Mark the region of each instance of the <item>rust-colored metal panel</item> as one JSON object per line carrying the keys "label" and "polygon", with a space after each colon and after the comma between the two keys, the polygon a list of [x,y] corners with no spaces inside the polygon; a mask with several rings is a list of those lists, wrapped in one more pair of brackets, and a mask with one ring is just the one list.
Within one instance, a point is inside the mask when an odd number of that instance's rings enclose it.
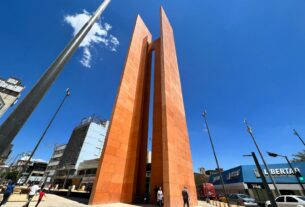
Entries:
{"label": "rust-colored metal panel", "polygon": [[118,92],[114,106],[109,128],[99,166],[95,183],[90,200],[89,204],[97,204],[119,202],[124,202],[129,203],[133,202],[136,192],[135,182],[137,179],[139,157],[141,142],[147,134],[145,136],[145,127],[147,132],[148,116],[144,116],[144,111],[148,109],[149,100],[145,99],[146,88],[149,81],[147,77],[148,72],[147,62],[148,50],[148,46],[151,41],[151,34],[140,17],[138,16],[136,22],[120,84]]}
{"label": "rust-colored metal panel", "polygon": [[162,119],[162,126],[163,176],[164,200],[165,206],[183,206],[182,191],[185,185],[188,189],[190,194],[191,206],[197,205],[197,199],[196,192],[189,140],[185,114],[182,92],[174,39],[173,30],[169,21],[163,9],[161,7],[161,75]]}

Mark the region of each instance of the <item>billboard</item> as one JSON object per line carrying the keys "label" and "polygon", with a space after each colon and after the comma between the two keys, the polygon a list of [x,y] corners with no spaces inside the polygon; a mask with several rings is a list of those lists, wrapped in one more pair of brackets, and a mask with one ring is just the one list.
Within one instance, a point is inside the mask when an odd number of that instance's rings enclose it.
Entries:
{"label": "billboard", "polygon": [[[257,171],[256,165],[244,165],[240,166],[224,171],[222,174],[223,179],[225,184],[240,183],[240,182],[249,183],[262,183],[260,176]],[[274,179],[276,183],[281,184],[286,184],[288,183],[293,184],[298,182],[292,170],[288,165],[289,164],[272,164],[268,165],[270,172]],[[301,173],[301,175],[305,176],[305,162],[297,162],[292,164],[294,170]],[[220,177],[218,174],[210,175],[209,182],[217,185],[221,184]],[[267,171],[263,164],[261,167],[266,178],[268,183],[271,183],[271,180]]]}

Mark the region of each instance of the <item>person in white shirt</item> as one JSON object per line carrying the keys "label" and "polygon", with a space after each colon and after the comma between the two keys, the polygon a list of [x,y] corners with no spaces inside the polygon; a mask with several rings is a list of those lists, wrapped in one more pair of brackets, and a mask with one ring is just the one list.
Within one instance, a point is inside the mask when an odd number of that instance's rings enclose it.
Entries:
{"label": "person in white shirt", "polygon": [[30,186],[30,191],[28,195],[28,199],[27,203],[22,207],[28,207],[32,199],[37,193],[40,189],[40,187],[36,184]]}
{"label": "person in white shirt", "polygon": [[157,193],[157,202],[159,206],[160,207],[162,207],[163,203],[163,194],[162,189],[160,186],[159,189]]}

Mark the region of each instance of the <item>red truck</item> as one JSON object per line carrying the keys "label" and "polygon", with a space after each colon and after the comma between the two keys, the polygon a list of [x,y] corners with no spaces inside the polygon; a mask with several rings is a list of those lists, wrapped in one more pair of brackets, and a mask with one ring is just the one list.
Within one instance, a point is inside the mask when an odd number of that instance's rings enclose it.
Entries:
{"label": "red truck", "polygon": [[217,196],[216,193],[214,186],[212,183],[204,183],[202,184],[197,187],[198,195],[200,199],[204,199],[208,198],[214,200],[212,199],[216,199]]}

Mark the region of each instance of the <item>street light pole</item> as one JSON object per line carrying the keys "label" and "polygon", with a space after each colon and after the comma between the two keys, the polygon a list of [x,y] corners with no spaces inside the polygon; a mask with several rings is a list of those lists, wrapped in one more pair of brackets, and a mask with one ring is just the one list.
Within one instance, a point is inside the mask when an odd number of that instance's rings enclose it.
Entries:
{"label": "street light pole", "polygon": [[252,130],[248,124],[246,119],[245,118],[244,122],[247,128],[247,130],[251,137],[257,149],[266,169],[271,180],[274,186],[276,194],[279,196],[281,195],[280,191],[279,191],[275,182],[271,173],[270,172],[269,168],[261,152],[259,147],[253,134]]}
{"label": "street light pole", "polygon": [[104,0],[102,4],[98,8],[92,17],[88,21],[68,44],[55,60],[49,67],[36,84],[30,91],[27,95],[20,103],[4,122],[0,125],[0,155],[3,154],[7,146],[12,143],[12,142],[27,120],[53,83],[62,71],[65,65],[69,60],[77,49],[83,40],[91,29],[94,24],[109,4],[111,0]]}
{"label": "street light pole", "polygon": [[267,192],[267,195],[270,201],[272,206],[275,207],[277,207],[277,204],[276,204],[274,196],[271,190],[270,189],[265,176],[262,170],[255,153],[253,152],[252,151],[251,155],[243,155],[246,156],[252,156],[254,160],[256,166],[262,180],[263,185]]}
{"label": "street light pole", "polygon": [[281,157],[285,158],[290,168],[292,169],[293,173],[295,176],[300,186],[303,191],[303,195],[305,195],[305,189],[303,185],[297,176],[297,173],[293,167],[291,163],[286,155],[282,155],[270,152],[267,152],[269,156],[274,157]]}
{"label": "street light pole", "polygon": [[65,102],[68,96],[69,97],[71,95],[69,87],[68,89],[67,87],[65,95],[60,104],[55,112],[46,128],[41,136],[33,150],[30,155],[22,169],[20,174],[18,175],[17,180],[22,176],[23,172],[26,171],[30,162],[30,161],[35,153],[41,142],[45,136],[50,127],[55,119],[58,113],[62,107]]}
{"label": "street light pole", "polygon": [[297,136],[303,144],[305,147],[305,142],[304,141],[297,131],[294,129],[293,130],[293,134]]}
{"label": "street light pole", "polygon": [[202,114],[203,118],[204,118],[206,127],[208,134],[209,138],[212,148],[213,152],[217,167],[221,182],[224,194],[225,197],[228,204],[228,207],[230,207],[230,205],[228,197],[224,183],[224,181],[221,173],[219,164],[218,160],[214,146],[210,131],[207,120],[206,116],[207,114],[205,110]]}

